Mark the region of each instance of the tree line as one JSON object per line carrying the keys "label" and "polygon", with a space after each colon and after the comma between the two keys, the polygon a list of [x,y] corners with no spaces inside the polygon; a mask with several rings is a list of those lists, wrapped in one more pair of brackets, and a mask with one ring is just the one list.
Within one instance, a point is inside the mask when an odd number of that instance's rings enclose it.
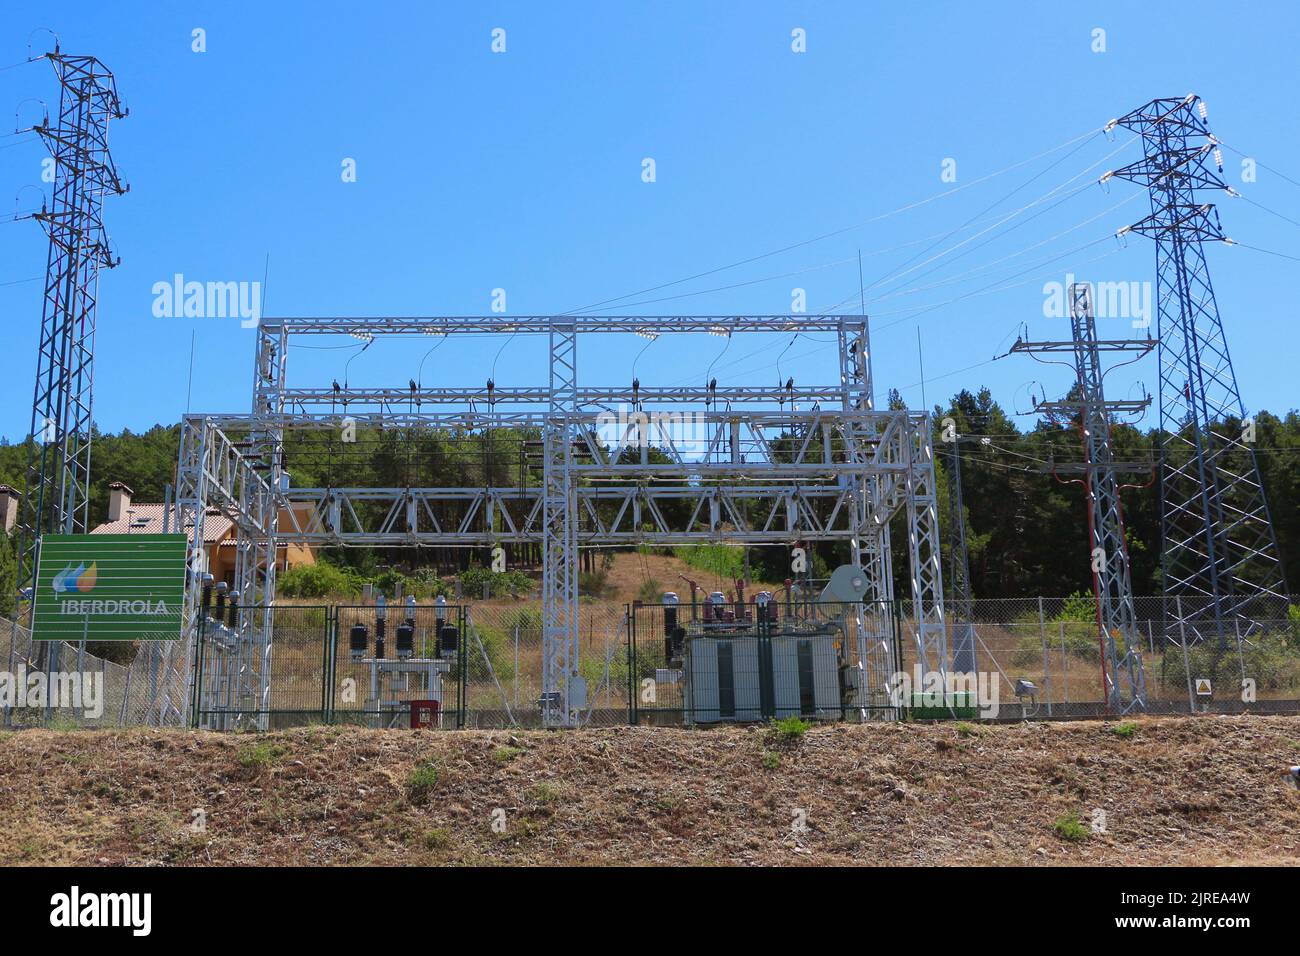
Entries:
{"label": "tree line", "polygon": [[[1040,419],[1025,430],[983,389],[958,391],[947,403],[932,408],[940,520],[944,533],[946,578],[955,453],[961,456],[961,489],[972,593],[975,598],[1063,595],[1092,588],[1084,491],[1076,475],[1052,473],[1052,463],[1078,462],[1082,455],[1077,422]],[[351,486],[532,487],[541,482],[540,436],[535,430],[503,429],[481,432],[376,430],[358,433],[356,442],[341,443],[334,432],[289,432],[282,462],[297,486]],[[158,426],[139,433],[95,434],[91,459],[91,525],[107,519],[108,483],[121,480],[133,489],[136,502],[162,502],[166,485],[174,483],[180,426]],[[1157,453],[1155,432],[1117,423],[1111,431],[1115,457],[1138,466],[1125,476],[1122,498],[1135,593],[1160,593],[1160,509],[1154,461]],[[1295,589],[1300,581],[1300,417],[1294,409],[1281,416],[1262,411],[1254,418],[1254,448],[1289,584]],[[23,490],[30,440],[19,445],[0,441],[0,481]],[[747,556],[754,575],[768,581],[788,577],[789,554],[781,548],[752,548]],[[404,549],[382,556],[385,563],[446,566],[448,556],[438,551]],[[0,542],[0,611],[14,594],[12,542]],[[892,534],[898,594],[907,594],[906,534]],[[349,549],[332,557],[352,566],[375,566],[378,556],[366,549]],[[832,544],[815,547],[818,567],[832,567],[846,559]],[[531,565],[540,558],[537,546],[513,549],[510,566]],[[452,560],[459,567],[490,561],[471,548]],[[902,407],[895,392],[890,405]]]}

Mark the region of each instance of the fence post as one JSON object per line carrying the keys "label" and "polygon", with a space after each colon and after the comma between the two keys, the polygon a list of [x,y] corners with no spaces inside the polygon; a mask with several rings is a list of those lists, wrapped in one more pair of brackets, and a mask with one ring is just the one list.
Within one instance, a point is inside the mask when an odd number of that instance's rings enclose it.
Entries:
{"label": "fence post", "polygon": [[1065,621],[1059,622],[1059,632],[1063,670],[1063,702],[1066,708],[1067,716],[1069,712],[1069,703],[1068,662],[1065,639]]}
{"label": "fence post", "polygon": [[[1148,618],[1148,638],[1150,653],[1150,659],[1154,664],[1154,645],[1153,622]],[[1164,693],[1164,677],[1163,654],[1162,656],[1161,679],[1161,686],[1160,691],[1162,698]],[[1148,701],[1151,696],[1148,695]]]}
{"label": "fence post", "polygon": [[1240,618],[1234,618],[1234,624],[1242,681],[1244,682],[1247,676],[1243,647],[1243,639],[1241,633]]}
{"label": "fence post", "polygon": [[[14,664],[16,651],[17,635],[18,622],[17,621],[18,611],[16,608],[14,612],[15,617],[11,624],[10,643],[9,647],[7,671],[10,674],[15,674],[15,669]],[[12,709],[6,704],[4,710],[4,726],[10,726],[12,719]]]}
{"label": "fence post", "polygon": [[1179,625],[1181,646],[1184,660],[1185,677],[1189,703],[1189,713],[1196,714],[1195,699],[1193,688],[1193,679],[1191,674],[1185,624],[1181,607],[1181,595],[1175,595],[1175,602]]}
{"label": "fence post", "polygon": [[628,688],[629,693],[628,708],[629,726],[636,726],[638,722],[638,697],[639,687],[636,648],[636,623],[635,606],[628,604],[625,611],[629,665]]}
{"label": "fence post", "polygon": [[1045,628],[1045,619],[1043,599],[1041,594],[1038,598],[1038,613],[1040,629],[1040,640],[1042,645],[1043,663],[1044,692],[1047,697],[1048,716],[1052,716],[1052,706],[1050,690],[1051,686],[1049,671],[1048,647]]}
{"label": "fence post", "polygon": [[119,727],[125,727],[126,714],[130,697],[131,678],[134,667],[134,663],[126,668],[126,674],[119,717]]}

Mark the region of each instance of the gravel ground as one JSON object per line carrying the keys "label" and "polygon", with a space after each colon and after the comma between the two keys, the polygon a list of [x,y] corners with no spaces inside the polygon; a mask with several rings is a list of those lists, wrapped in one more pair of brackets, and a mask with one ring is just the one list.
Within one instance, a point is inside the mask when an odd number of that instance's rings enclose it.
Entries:
{"label": "gravel ground", "polygon": [[82,732],[24,731],[0,735],[0,859],[8,863],[136,865],[281,864],[959,865],[1293,864],[1300,860],[1300,793],[1285,774],[1300,758],[1300,717],[1144,718],[1126,738],[1102,722],[976,726],[970,724],[825,726],[785,742],[770,728],[671,729],[623,728],[551,733],[388,731],[325,727],[262,735],[147,730]]}

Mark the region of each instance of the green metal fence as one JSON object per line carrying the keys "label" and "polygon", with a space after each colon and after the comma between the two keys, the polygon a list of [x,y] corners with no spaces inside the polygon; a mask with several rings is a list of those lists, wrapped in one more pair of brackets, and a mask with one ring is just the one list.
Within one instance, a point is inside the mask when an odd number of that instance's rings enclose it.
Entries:
{"label": "green metal fence", "polygon": [[[0,726],[111,726],[283,727],[315,722],[400,723],[418,682],[389,696],[371,693],[369,665],[352,659],[350,631],[355,622],[367,624],[370,657],[376,651],[373,606],[277,606],[271,609],[237,609],[238,625],[262,630],[270,617],[270,655],[247,655],[235,669],[217,666],[230,651],[217,630],[205,627],[202,641],[142,641],[121,665],[95,655],[95,647],[62,642],[38,643],[18,621],[0,622],[0,668],[12,675],[66,672],[94,680],[103,691],[95,711],[55,703],[36,708],[6,701],[0,712]],[[1221,633],[1171,625],[1161,598],[1138,598],[1138,636],[1148,689],[1147,714],[1300,712],[1300,597],[1259,607],[1249,628]],[[975,670],[1000,692],[997,719],[1065,719],[1107,716],[1091,597],[974,600],[966,621],[947,608],[947,644],[953,650],[965,643]],[[540,727],[542,644],[540,603],[535,599],[502,599],[458,605],[452,610],[459,637],[456,659],[443,675],[442,727],[491,728]],[[578,668],[588,687],[582,726],[689,722],[681,691],[665,649],[661,606],[581,602],[578,611]],[[891,671],[911,670],[916,660],[910,601],[899,601],[878,612],[865,607],[862,628],[870,635],[864,664],[868,706],[847,711],[847,718],[901,716],[881,690]],[[719,659],[720,636],[712,634],[712,663],[699,663],[701,676],[730,662],[732,675],[749,667],[752,684],[755,655],[737,632]],[[414,655],[429,653],[432,607],[418,607]],[[385,655],[395,654],[396,630],[404,609],[389,606]],[[759,715],[789,712],[793,705],[759,699]],[[816,705],[814,717],[836,720],[830,707]],[[691,620],[691,605],[681,605],[678,618]],[[800,666],[796,654],[774,668]],[[244,676],[243,683],[225,680],[231,672]]]}

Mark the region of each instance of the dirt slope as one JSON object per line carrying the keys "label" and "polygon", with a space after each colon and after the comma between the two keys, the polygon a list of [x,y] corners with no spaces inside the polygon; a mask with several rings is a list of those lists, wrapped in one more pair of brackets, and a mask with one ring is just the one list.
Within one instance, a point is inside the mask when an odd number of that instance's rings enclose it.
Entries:
{"label": "dirt slope", "polygon": [[[1100,723],[990,727],[890,725],[816,727],[798,744],[781,748],[764,728],[726,728],[710,731],[626,728],[565,733],[389,732],[323,727],[259,736],[162,731],[9,733],[0,740],[0,860],[14,863],[197,864],[487,863],[814,864],[967,864],[1294,863],[1300,859],[1300,793],[1283,775],[1300,757],[1300,718],[1207,717],[1143,720],[1127,740]],[[1074,810],[1087,825],[1096,809],[1106,810],[1106,830],[1072,842],[1056,833],[1053,822]],[[424,789],[414,770],[425,763],[435,767],[437,779]],[[206,833],[190,829],[195,808],[206,814]]]}

